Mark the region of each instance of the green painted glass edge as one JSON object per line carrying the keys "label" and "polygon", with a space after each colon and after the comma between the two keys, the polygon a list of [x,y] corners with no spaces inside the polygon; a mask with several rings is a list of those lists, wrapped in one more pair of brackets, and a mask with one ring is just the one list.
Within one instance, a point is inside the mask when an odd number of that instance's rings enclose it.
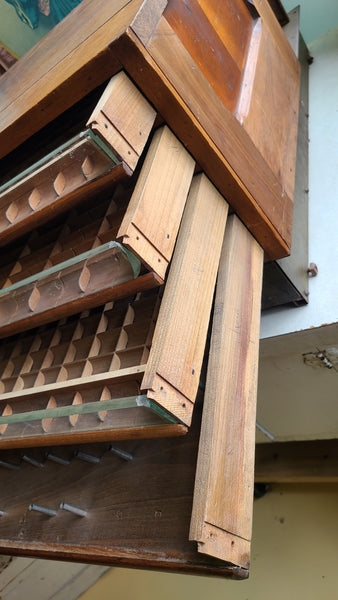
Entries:
{"label": "green painted glass edge", "polygon": [[94,142],[101,153],[102,152],[116,165],[121,162],[107,145],[89,129],[81,132],[49,153],[29,167],[1,186],[0,187],[0,196],[8,188],[14,185],[34,170],[38,169],[45,164],[47,165],[51,159],[57,160],[57,155],[72,147],[75,144],[80,142],[83,138],[87,138],[90,142]]}
{"label": "green painted glass edge", "polygon": [[110,147],[97,135],[90,129],[86,130],[86,131],[93,140],[104,152],[106,154],[112,159],[115,164],[117,164],[121,163],[121,160],[115,155]]}
{"label": "green painted glass edge", "polygon": [[29,411],[22,413],[7,415],[0,417],[0,425],[7,424],[23,423],[40,420],[47,418],[69,417],[73,415],[90,414],[112,410],[126,409],[138,407],[144,407],[152,410],[167,422],[177,424],[178,422],[173,417],[150,400],[144,395],[111,399],[75,405]]}
{"label": "green painted glass edge", "polygon": [[130,250],[126,248],[121,244],[117,242],[114,242],[121,250],[126,256],[128,259],[130,263],[134,273],[134,278],[136,278],[139,276],[141,268],[141,262]]}
{"label": "green painted glass edge", "polygon": [[108,251],[113,248],[119,248],[124,253],[131,265],[134,274],[134,278],[138,277],[141,267],[140,261],[127,249],[123,247],[120,243],[113,241],[109,241],[109,242],[60,263],[50,268],[33,275],[0,290],[0,296],[4,295],[27,285],[38,281],[51,275],[73,266],[94,256]]}
{"label": "green painted glass edge", "polygon": [[156,413],[160,416],[164,418],[168,421],[174,424],[178,424],[180,422],[164,409],[157,404],[151,400],[148,399],[149,403],[149,408],[150,408]]}

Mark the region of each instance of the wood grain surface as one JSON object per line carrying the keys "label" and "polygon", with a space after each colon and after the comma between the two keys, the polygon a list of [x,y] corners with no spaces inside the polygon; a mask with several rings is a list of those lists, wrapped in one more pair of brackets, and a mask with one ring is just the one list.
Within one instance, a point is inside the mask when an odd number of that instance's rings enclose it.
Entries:
{"label": "wood grain surface", "polygon": [[106,89],[88,120],[87,125],[109,145],[117,156],[130,167],[133,172],[144,148],[156,117],[156,112],[130,80],[123,71],[112,77]]}
{"label": "wood grain surface", "polygon": [[195,162],[173,133],[167,127],[163,127],[155,133],[149,148],[125,215],[118,232],[117,237],[127,247],[140,257],[145,264],[160,277],[164,280],[167,268],[172,256],[180,223],[194,170]]}
{"label": "wood grain surface", "polygon": [[228,205],[205,175],[196,175],[193,180],[186,206],[154,334],[153,343],[141,388],[147,391],[148,397],[154,400],[175,416],[186,425],[190,424],[195,399],[199,382],[219,260],[228,209]]}
{"label": "wood grain surface", "polygon": [[200,551],[249,568],[253,497],[255,430],[261,285],[262,281],[263,251],[236,216],[232,214],[228,219],[221,258],[216,293],[204,404],[191,526],[190,539],[198,540]]}

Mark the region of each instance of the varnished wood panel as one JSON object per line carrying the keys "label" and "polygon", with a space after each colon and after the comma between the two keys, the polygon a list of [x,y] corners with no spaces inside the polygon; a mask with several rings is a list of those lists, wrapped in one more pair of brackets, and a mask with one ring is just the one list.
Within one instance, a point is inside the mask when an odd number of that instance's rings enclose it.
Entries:
{"label": "varnished wood panel", "polygon": [[[275,173],[270,169],[258,151],[255,137],[246,135],[245,131],[238,124],[235,118],[222,104],[217,95],[212,92],[205,79],[186,50],[164,18],[159,21],[155,34],[146,48],[161,70],[173,85],[187,106],[198,120],[230,165],[233,171],[250,193],[256,198],[258,203],[263,209],[268,219],[272,222],[279,223],[281,236],[285,235],[283,224],[286,212],[290,219],[292,207],[290,200],[283,193],[281,185],[277,181]],[[235,197],[230,196],[229,200],[240,215],[242,210],[237,205]],[[265,127],[260,121],[260,127]],[[246,222],[245,213],[243,217]]]}
{"label": "varnished wood panel", "polygon": [[180,0],[170,0],[163,14],[193,59],[196,64],[225,106],[234,113],[236,107],[241,85],[242,73],[245,63],[247,50],[251,34],[252,22],[251,15],[242,0],[237,0],[212,2],[204,0],[188,0],[184,2]]}
{"label": "varnished wood panel", "polygon": [[249,568],[253,497],[256,397],[257,391],[260,302],[263,260],[263,251],[235,215],[231,215],[226,229],[217,284],[204,404],[191,526],[190,538],[198,541],[200,551]]}
{"label": "varnished wood panel", "polygon": [[[262,28],[255,71],[247,114],[241,116],[241,122],[245,131],[250,135],[261,155],[275,174],[282,189],[282,197],[293,198],[295,173],[298,119],[299,87],[300,70],[298,62],[289,45],[282,31],[267,7],[262,19],[261,28]],[[281,221],[280,228],[285,238],[291,243],[291,236],[292,218],[285,218],[285,223]],[[257,3],[259,11],[262,3]]]}

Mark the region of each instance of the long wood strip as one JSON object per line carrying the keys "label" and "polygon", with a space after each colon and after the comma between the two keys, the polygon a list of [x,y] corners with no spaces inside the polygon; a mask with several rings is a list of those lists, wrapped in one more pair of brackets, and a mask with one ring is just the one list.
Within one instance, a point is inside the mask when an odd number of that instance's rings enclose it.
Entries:
{"label": "long wood strip", "polygon": [[147,395],[187,425],[190,424],[200,376],[220,253],[228,209],[227,203],[204,174],[194,177],[187,202],[155,330],[153,342],[142,385],[142,390],[148,390]]}
{"label": "long wood strip", "polygon": [[168,128],[164,127],[157,131],[152,141],[125,215],[117,235],[122,243],[142,259],[152,271],[156,272],[158,276],[164,279],[172,253],[193,174],[195,162],[179,141]]}
{"label": "long wood strip", "polygon": [[216,295],[201,432],[190,534],[190,539],[196,540],[200,551],[248,568],[252,521],[256,400],[260,312],[260,301],[262,277],[263,251],[235,214],[228,220],[220,264]]}

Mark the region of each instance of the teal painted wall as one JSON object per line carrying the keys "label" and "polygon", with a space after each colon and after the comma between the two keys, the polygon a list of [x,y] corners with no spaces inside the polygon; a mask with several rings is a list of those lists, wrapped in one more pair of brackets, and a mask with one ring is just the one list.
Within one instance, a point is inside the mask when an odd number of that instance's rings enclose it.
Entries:
{"label": "teal painted wall", "polygon": [[307,44],[323,35],[338,25],[338,0],[281,0],[287,12],[299,5],[300,7],[300,29],[305,41]]}
{"label": "teal painted wall", "polygon": [[9,4],[4,0],[0,0],[0,43],[2,43],[21,57],[33,46],[53,27],[54,23],[52,18],[41,15],[39,26],[34,30],[22,22],[17,15],[13,6]]}

